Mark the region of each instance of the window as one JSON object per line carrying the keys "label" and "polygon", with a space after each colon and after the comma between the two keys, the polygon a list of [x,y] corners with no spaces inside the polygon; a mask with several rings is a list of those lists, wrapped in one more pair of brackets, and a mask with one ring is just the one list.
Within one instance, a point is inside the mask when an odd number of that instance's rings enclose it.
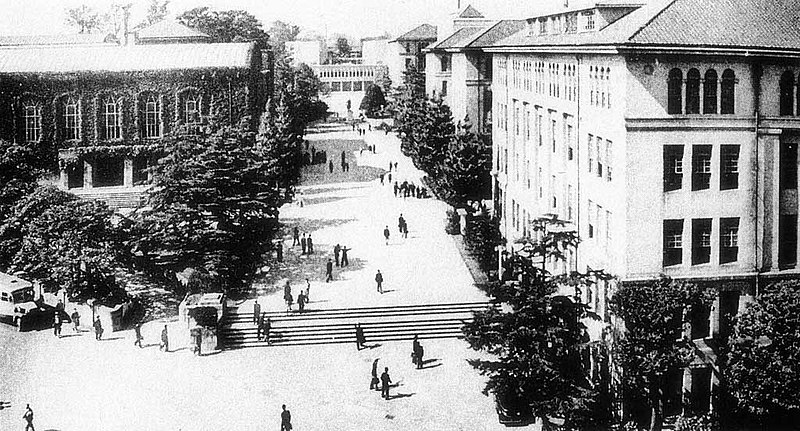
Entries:
{"label": "window", "polygon": [[588,236],[590,239],[594,238],[595,220],[595,206],[592,200],[588,200]]}
{"label": "window", "polygon": [[540,200],[543,196],[543,192],[542,173],[542,169],[540,166],[538,169],[537,177],[538,191]]}
{"label": "window", "polygon": [[792,71],[786,71],[781,75],[780,82],[780,115],[794,115],[794,75]]}
{"label": "window", "polygon": [[676,68],[669,71],[668,86],[668,104],[667,108],[668,114],[681,114],[682,102],[682,71]]}
{"label": "window", "polygon": [[606,246],[609,246],[611,243],[611,224],[612,214],[610,211],[606,210],[605,224],[606,242]]}
{"label": "window", "polygon": [[705,74],[703,93],[703,114],[717,114],[717,72],[713,69],[709,69]]}
{"label": "window", "polygon": [[567,220],[572,221],[573,221],[573,205],[574,193],[572,185],[568,185],[567,194]]}
{"label": "window", "polygon": [[331,91],[333,92],[337,92],[341,91],[341,82],[337,82],[339,81],[335,82],[332,82],[331,85]]}
{"label": "window", "polygon": [[448,55],[443,55],[441,58],[441,72],[449,72],[450,70],[450,56]]}
{"label": "window", "polygon": [[144,105],[144,129],[143,138],[156,138],[161,136],[161,102],[155,94],[149,94],[145,100]]}
{"label": "window", "polygon": [[711,242],[711,231],[712,219],[692,219],[692,265],[704,264],[710,262]]}
{"label": "window", "polygon": [[537,125],[538,139],[538,145],[541,146],[543,145],[543,132],[542,127],[543,119],[541,114],[540,114],[538,115],[537,116],[537,122],[536,127]]}
{"label": "window", "polygon": [[363,86],[363,81],[357,81],[353,82],[353,91],[364,91],[365,89],[364,84]]}
{"label": "window", "polygon": [[684,149],[683,145],[666,145],[663,150],[664,184],[664,192],[678,190],[682,188],[683,168],[683,155]]}
{"label": "window", "polygon": [[677,220],[664,220],[663,225],[663,245],[664,249],[663,254],[663,266],[667,266],[678,265],[682,263],[683,233],[683,222],[682,218]]}
{"label": "window", "polygon": [[588,134],[587,146],[588,152],[587,150],[588,160],[588,171],[591,173],[594,169],[594,161],[595,161],[593,152],[594,148],[594,137],[592,134]]}
{"label": "window", "polygon": [[738,189],[739,159],[739,145],[722,145],[720,152],[720,166],[721,173],[720,180],[720,189],[723,190]]}
{"label": "window", "polygon": [[590,13],[585,14],[586,19],[585,30],[593,30],[595,27],[594,13],[592,12],[588,12]]}
{"label": "window", "polygon": [[447,95],[447,81],[442,81],[441,94],[442,97],[446,97]]}
{"label": "window", "polygon": [[781,142],[780,146],[779,163],[780,167],[779,178],[779,190],[797,189],[797,181],[798,165],[797,159],[798,153],[797,148],[797,144],[793,142]]}
{"label": "window", "polygon": [[78,100],[73,96],[68,96],[63,103],[63,122],[64,126],[63,135],[65,140],[76,140],[80,139],[80,112]]}
{"label": "window", "polygon": [[797,261],[797,215],[793,214],[789,215],[779,215],[778,250],[778,264],[781,269],[789,268],[795,266]]}
{"label": "window", "polygon": [[556,178],[553,174],[553,176],[551,176],[550,189],[552,196],[552,207],[553,209],[557,208],[557,199],[556,195],[557,191],[557,185]]}
{"label": "window", "polygon": [[597,160],[597,177],[602,178],[604,173],[604,162],[603,164],[604,154],[602,148],[603,139],[597,135],[595,143],[595,153]]}
{"label": "window", "polygon": [[102,111],[103,131],[104,132],[103,137],[108,140],[119,139],[122,137],[121,117],[121,101],[117,100],[110,96],[108,96],[102,101],[103,105]]}
{"label": "window", "polygon": [[686,87],[686,105],[685,114],[700,114],[700,74],[698,70],[693,68],[687,72]]}
{"label": "window", "polygon": [[550,131],[552,147],[552,152],[555,153],[557,149],[557,135],[556,137],[557,124],[556,120],[552,120],[551,123]]}
{"label": "window", "polygon": [[41,122],[41,106],[37,104],[28,104],[23,107],[23,115],[25,131],[25,142],[38,142],[41,138],[41,133],[42,129]]}
{"label": "window", "polygon": [[567,144],[567,157],[569,161],[572,161],[574,158],[572,142],[573,138],[573,126],[571,125],[567,125],[567,134],[566,138]]}
{"label": "window", "polygon": [[184,116],[183,120],[186,125],[200,124],[201,119],[201,100],[200,95],[195,92],[189,92],[184,96],[183,105],[183,112]]}
{"label": "window", "polygon": [[721,114],[734,114],[735,98],[735,92],[734,88],[735,82],[735,73],[730,69],[726,69],[723,73],[721,87]]}
{"label": "window", "polygon": [[539,19],[539,34],[543,34],[542,35],[547,33],[547,23],[546,19]]}
{"label": "window", "polygon": [[739,223],[739,218],[720,218],[720,264],[723,264],[737,261],[738,257],[738,245]]}
{"label": "window", "polygon": [[710,189],[711,168],[711,155],[712,147],[709,145],[694,145],[692,151],[693,151],[692,158],[693,167],[692,184],[692,191]]}
{"label": "window", "polygon": [[570,14],[566,16],[565,25],[565,32],[568,33],[575,33],[577,30],[577,14]]}

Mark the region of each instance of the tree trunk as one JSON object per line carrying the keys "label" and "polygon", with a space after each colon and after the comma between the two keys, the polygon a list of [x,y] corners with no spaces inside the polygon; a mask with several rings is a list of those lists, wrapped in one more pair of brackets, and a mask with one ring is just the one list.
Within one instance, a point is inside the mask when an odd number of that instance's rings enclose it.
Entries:
{"label": "tree trunk", "polygon": [[651,411],[651,421],[649,431],[661,431],[662,427],[663,419],[662,417],[663,413],[663,395],[661,385],[656,388],[651,388],[651,394],[655,394],[654,399],[651,399],[652,410]]}

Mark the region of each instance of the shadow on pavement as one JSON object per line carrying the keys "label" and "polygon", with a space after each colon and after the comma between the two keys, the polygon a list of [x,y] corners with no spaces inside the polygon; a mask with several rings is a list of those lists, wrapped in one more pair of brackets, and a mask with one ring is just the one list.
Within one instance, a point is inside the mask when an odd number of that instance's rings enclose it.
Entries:
{"label": "shadow on pavement", "polygon": [[407,398],[415,395],[415,393],[397,393],[399,394],[389,395],[390,396],[386,399],[389,400],[404,398]]}

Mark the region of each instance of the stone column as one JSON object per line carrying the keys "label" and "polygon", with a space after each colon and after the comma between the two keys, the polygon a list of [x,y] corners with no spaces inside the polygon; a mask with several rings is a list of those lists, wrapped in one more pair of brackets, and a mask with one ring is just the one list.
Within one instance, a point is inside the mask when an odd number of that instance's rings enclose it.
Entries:
{"label": "stone column", "polygon": [[688,414],[689,406],[691,406],[692,388],[692,383],[693,378],[692,374],[692,370],[689,366],[683,369],[683,377],[682,392],[681,401],[683,406],[682,410],[684,414]]}
{"label": "stone column", "polygon": [[467,224],[467,220],[466,218],[467,214],[467,210],[462,208],[460,208],[456,210],[456,211],[460,218],[459,223],[460,221],[460,231],[462,235],[466,235]]}
{"label": "stone column", "polygon": [[85,160],[83,164],[84,168],[84,179],[83,177],[84,182],[83,187],[86,188],[93,188],[93,168],[92,164]]}
{"label": "stone column", "polygon": [[716,338],[719,336],[720,330],[720,296],[719,291],[712,304],[710,315],[709,337]]}
{"label": "stone column", "polygon": [[69,188],[68,175],[67,168],[65,164],[61,164],[59,168],[59,187],[65,190]]}
{"label": "stone column", "polygon": [[133,158],[125,158],[124,161],[123,186],[128,187],[133,187]]}

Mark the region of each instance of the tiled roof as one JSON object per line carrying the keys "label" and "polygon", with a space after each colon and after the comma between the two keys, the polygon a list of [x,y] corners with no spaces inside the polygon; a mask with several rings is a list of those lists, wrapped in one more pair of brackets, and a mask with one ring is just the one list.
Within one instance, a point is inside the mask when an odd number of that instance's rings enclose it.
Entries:
{"label": "tiled roof", "polygon": [[184,39],[188,38],[203,39],[211,39],[208,35],[177,22],[169,20],[162,20],[137,31],[137,37],[140,39]]}
{"label": "tiled roof", "polygon": [[794,0],[653,0],[597,32],[549,35],[531,35],[524,29],[494,44],[495,47],[550,46],[589,46],[594,45],[645,46],[704,47],[780,49],[800,51],[800,10]]}
{"label": "tiled roof", "polygon": [[497,23],[481,34],[468,44],[467,47],[474,48],[478,48],[491,46],[498,41],[503,39],[521,30],[525,27],[525,20],[504,20]]}
{"label": "tiled roof", "polygon": [[455,32],[445,39],[429,48],[435,50],[443,49],[464,48],[475,39],[474,38],[488,29],[485,27],[465,27],[455,31]]}
{"label": "tiled roof", "polygon": [[483,14],[481,13],[472,6],[470,5],[469,5],[464,8],[464,10],[459,13],[458,18],[484,18]]}
{"label": "tiled roof", "polygon": [[423,24],[419,26],[402,35],[395,39],[395,41],[405,41],[428,40],[436,40],[437,36],[437,27],[429,24]]}
{"label": "tiled roof", "polygon": [[116,38],[113,34],[89,33],[81,34],[43,35],[5,36],[0,36],[0,46],[25,46],[48,45],[78,45],[93,44],[116,43]]}
{"label": "tiled roof", "polygon": [[69,72],[177,70],[219,68],[250,68],[254,43],[202,43],[200,44],[180,44],[113,46],[70,46],[48,47],[0,48],[0,73],[58,73]]}

